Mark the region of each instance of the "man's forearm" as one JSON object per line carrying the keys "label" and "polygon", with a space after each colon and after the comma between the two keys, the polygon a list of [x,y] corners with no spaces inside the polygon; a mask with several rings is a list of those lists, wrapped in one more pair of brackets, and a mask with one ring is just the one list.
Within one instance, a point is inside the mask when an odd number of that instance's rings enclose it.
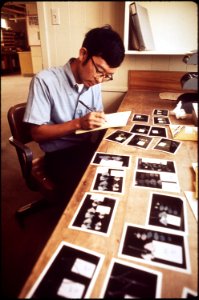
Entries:
{"label": "man's forearm", "polygon": [[37,142],[42,142],[47,140],[59,138],[68,135],[66,134],[70,134],[81,128],[80,123],[80,119],[76,119],[60,124],[53,124],[33,125],[32,123],[31,128],[31,133],[33,140],[35,140]]}

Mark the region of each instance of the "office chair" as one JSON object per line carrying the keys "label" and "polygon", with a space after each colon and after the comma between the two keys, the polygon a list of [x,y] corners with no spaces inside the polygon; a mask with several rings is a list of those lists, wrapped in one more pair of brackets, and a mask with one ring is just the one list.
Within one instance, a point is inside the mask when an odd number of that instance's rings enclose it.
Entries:
{"label": "office chair", "polygon": [[25,110],[26,103],[21,103],[11,107],[8,111],[7,116],[12,136],[9,139],[10,144],[14,146],[16,150],[22,173],[24,179],[29,189],[33,191],[39,191],[43,195],[44,199],[37,200],[24,206],[19,208],[16,212],[18,216],[24,215],[33,211],[46,205],[53,203],[54,198],[59,195],[59,190],[56,185],[48,176],[44,170],[44,160],[42,156],[34,158],[32,148],[27,144],[33,141],[30,133],[30,129],[29,124],[23,122],[23,118]]}

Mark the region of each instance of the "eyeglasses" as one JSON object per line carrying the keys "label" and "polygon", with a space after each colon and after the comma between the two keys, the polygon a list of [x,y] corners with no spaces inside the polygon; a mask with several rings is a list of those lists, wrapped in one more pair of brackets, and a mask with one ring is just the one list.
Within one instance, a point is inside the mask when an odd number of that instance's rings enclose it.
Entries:
{"label": "eyeglasses", "polygon": [[111,74],[104,73],[104,72],[99,70],[92,57],[91,56],[91,60],[95,68],[96,72],[97,73],[96,78],[102,78],[104,82],[105,81],[108,81],[113,80],[113,75]]}

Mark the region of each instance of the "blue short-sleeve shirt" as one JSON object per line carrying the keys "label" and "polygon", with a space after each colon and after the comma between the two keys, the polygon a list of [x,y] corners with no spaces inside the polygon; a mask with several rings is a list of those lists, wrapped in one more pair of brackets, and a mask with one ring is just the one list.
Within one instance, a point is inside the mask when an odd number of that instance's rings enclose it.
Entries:
{"label": "blue short-sleeve shirt", "polygon": [[[89,107],[95,110],[99,111],[103,110],[101,91],[101,85],[97,84],[88,88],[84,86],[81,92],[78,91],[78,87],[70,67],[70,60],[64,66],[51,68],[41,71],[32,78],[30,85],[26,109],[23,121],[29,123],[40,125],[45,124],[60,124],[85,115],[90,111],[87,108],[78,101],[80,100],[83,102]],[[60,138],[39,143],[42,150],[46,152],[54,151],[70,147],[78,144],[88,136],[86,135],[77,135],[73,133]]]}

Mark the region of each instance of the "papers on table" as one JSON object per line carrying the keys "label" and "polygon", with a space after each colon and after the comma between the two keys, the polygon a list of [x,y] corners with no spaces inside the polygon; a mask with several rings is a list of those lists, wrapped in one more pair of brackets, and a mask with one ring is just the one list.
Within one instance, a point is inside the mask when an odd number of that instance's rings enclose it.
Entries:
{"label": "papers on table", "polygon": [[150,158],[144,158],[138,157],[137,159],[136,168],[134,173],[133,184],[134,187],[149,189],[150,188],[156,189],[164,191],[175,192],[179,193],[180,189],[178,181],[175,163],[175,161],[158,159]]}
{"label": "papers on table", "polygon": [[124,193],[124,187],[125,177],[126,171],[123,169],[110,168],[102,166],[103,167],[97,167],[93,182],[91,187],[91,191],[99,192],[122,194]]}
{"label": "papers on table", "polygon": [[99,152],[95,152],[95,153],[91,161],[91,164],[98,165],[106,166],[107,167],[116,167],[121,168],[119,167],[128,168],[130,167],[131,160],[131,156],[127,155],[114,154],[108,153]]}
{"label": "papers on table", "polygon": [[121,259],[112,258],[111,262],[108,269],[104,283],[101,293],[100,298],[117,298],[122,299],[127,298],[131,299],[138,298],[149,298],[153,299],[161,297],[162,273],[142,266],[120,260]]}
{"label": "papers on table", "polygon": [[187,235],[175,234],[170,231],[168,232],[164,231],[158,227],[155,228],[150,226],[142,226],[134,224],[125,223],[123,230],[122,237],[120,243],[118,256],[122,258],[131,259],[137,261],[144,262],[148,264],[155,265],[186,273],[191,273],[189,257]]}
{"label": "papers on table", "polygon": [[[131,188],[149,189],[148,208],[144,225],[125,223],[119,245],[118,257],[165,268],[184,273],[191,273],[187,235],[188,231],[186,204],[185,198],[167,193],[179,193],[180,189],[175,161],[155,158],[137,157],[116,153],[96,152],[90,162],[95,171],[90,191],[84,194],[74,215],[69,225],[70,230],[77,230],[106,237],[110,236],[120,200],[119,196],[123,195],[125,190],[125,181],[127,174],[131,169],[132,158],[136,160],[136,165],[133,169],[133,174]],[[29,293],[27,297],[46,297],[83,298],[88,298],[94,285],[104,259],[103,255],[87,249],[64,242],[62,242],[57,249],[44,270]],[[116,297],[114,298],[161,298],[162,273],[153,269],[127,262],[113,257],[110,262],[101,291],[100,298]],[[148,149],[152,143],[154,152],[158,150],[171,154],[176,154],[182,143],[167,138],[167,127],[173,128],[168,117],[168,110],[156,108],[152,113],[153,121],[155,125],[151,126],[147,124],[151,116],[137,113],[133,115],[132,122],[136,122],[129,131],[119,129],[106,136],[105,140],[119,144],[123,147],[136,147],[142,149]],[[93,131],[107,128],[125,126],[132,111],[106,114],[107,122],[104,126],[88,131]],[[193,211],[195,217],[198,221],[198,203],[194,192],[186,191],[185,195]],[[89,132],[85,130],[77,130],[77,134]],[[197,165],[193,165],[194,171],[197,174]],[[47,283],[51,281],[55,282],[52,286]],[[166,126],[157,126],[161,124]]]}
{"label": "papers on table", "polygon": [[119,112],[107,114],[105,115],[106,119],[106,122],[100,127],[94,128],[96,129],[86,130],[76,130],[75,134],[80,134],[88,132],[97,131],[97,130],[106,129],[112,127],[122,127],[126,125],[128,121],[128,119],[131,113],[131,111],[125,111],[123,112]]}
{"label": "papers on table", "polygon": [[167,194],[151,193],[150,195],[146,220],[146,225],[158,226],[167,231],[171,230],[173,231],[180,232],[188,234],[187,214],[186,209],[185,199],[178,196],[174,196]]}
{"label": "papers on table", "polygon": [[110,235],[111,230],[115,215],[119,199],[112,197],[100,194],[94,193],[85,193],[85,194],[78,207],[70,224],[69,223],[69,228],[75,229],[92,233],[99,234],[107,236]]}
{"label": "papers on table", "polygon": [[74,298],[88,298],[90,294],[103,262],[104,258],[104,255],[98,253],[66,242],[62,241],[56,250],[41,274],[38,278],[28,294],[26,298],[57,298],[58,296],[71,299]]}

